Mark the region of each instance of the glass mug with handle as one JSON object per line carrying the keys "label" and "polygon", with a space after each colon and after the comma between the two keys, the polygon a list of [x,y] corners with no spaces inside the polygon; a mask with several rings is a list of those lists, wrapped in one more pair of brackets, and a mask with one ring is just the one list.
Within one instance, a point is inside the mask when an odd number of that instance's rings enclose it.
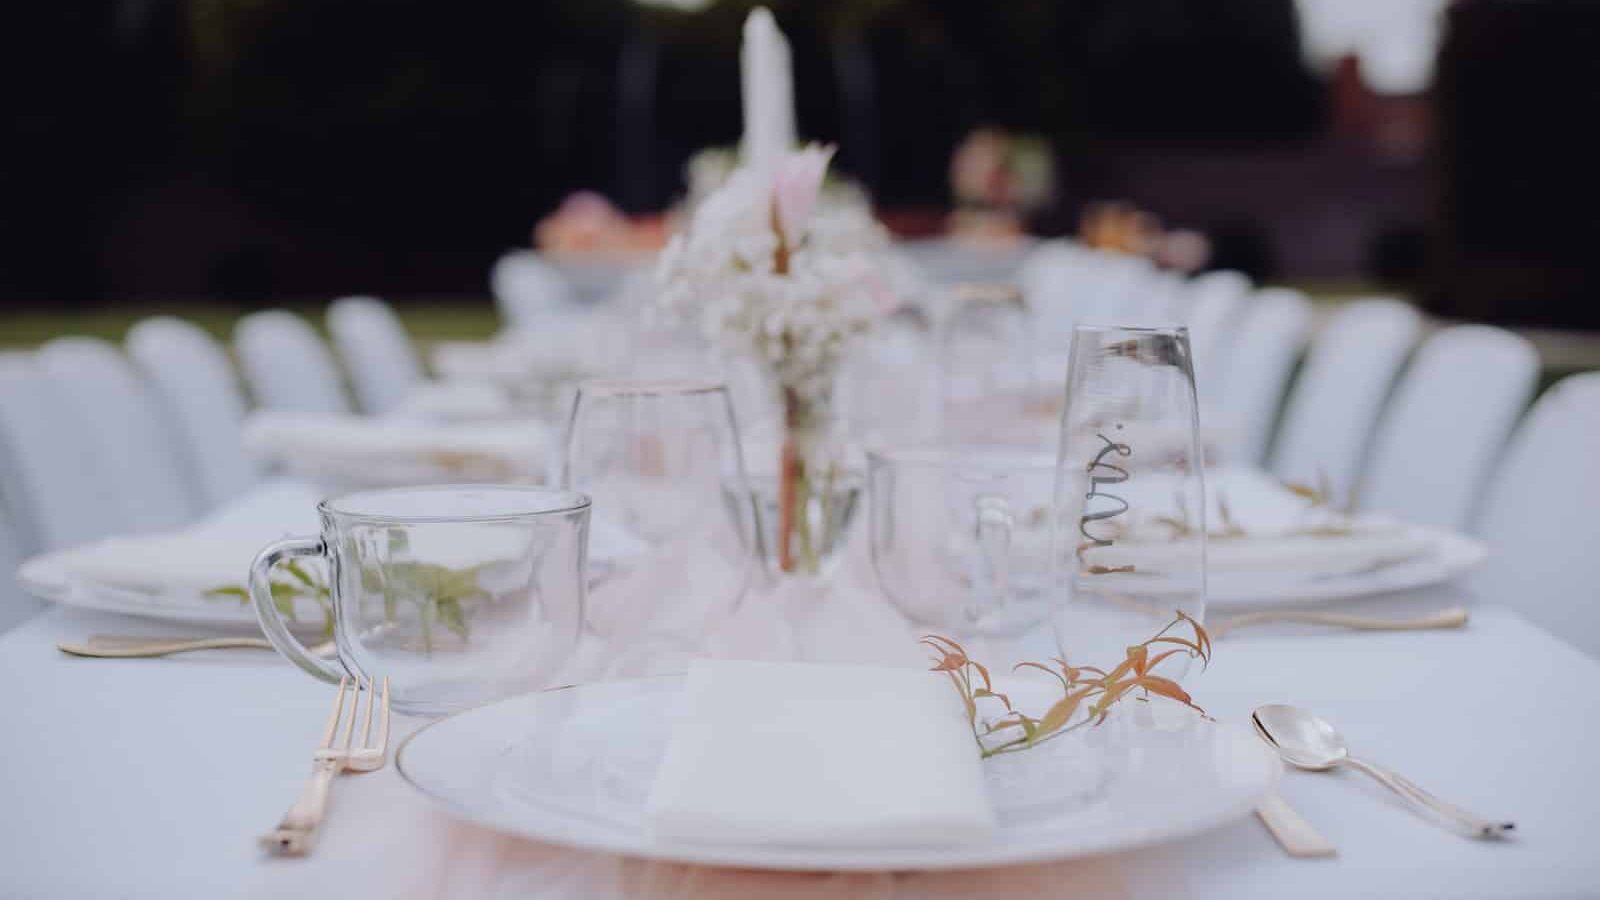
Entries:
{"label": "glass mug with handle", "polygon": [[[582,618],[590,500],[582,493],[520,486],[456,485],[362,491],[320,502],[321,535],[280,540],[261,550],[250,567],[249,588],[264,633],[280,653],[308,673],[334,684],[346,673],[390,679],[393,707],[401,713],[431,715],[456,711],[516,693],[548,687],[575,648]],[[289,629],[294,594],[312,594],[324,606],[338,655],[332,661],[312,653]],[[326,566],[305,567],[300,560],[321,560]]]}
{"label": "glass mug with handle", "polygon": [[880,586],[894,605],[919,627],[955,639],[976,656],[1004,669],[1025,659],[1053,657],[1046,624],[1057,599],[1051,590],[1050,543],[1051,497],[1056,462],[1050,453],[995,445],[948,445],[873,450],[869,452],[869,541],[872,563]]}

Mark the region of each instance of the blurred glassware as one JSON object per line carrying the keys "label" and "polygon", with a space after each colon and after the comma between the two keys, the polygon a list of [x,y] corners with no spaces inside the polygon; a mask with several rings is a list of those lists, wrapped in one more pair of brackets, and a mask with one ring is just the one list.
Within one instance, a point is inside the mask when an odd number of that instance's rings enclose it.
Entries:
{"label": "blurred glassware", "polygon": [[1030,411],[1037,397],[1033,361],[1032,318],[1019,289],[1013,286],[969,284],[954,289],[948,315],[943,324],[940,343],[941,407],[941,429],[945,441],[957,444],[1015,440],[1031,444]]}
{"label": "blurred glassware", "polygon": [[711,381],[587,381],[577,388],[566,435],[562,485],[588,493],[594,500],[593,538],[589,572],[591,595],[585,618],[586,628],[597,634],[618,637],[646,635],[692,642],[701,637],[706,624],[731,613],[744,594],[754,558],[754,512],[728,389]]}
{"label": "blurred glassware", "polygon": [[839,415],[852,442],[870,446],[923,442],[935,438],[937,430],[938,405],[935,348],[929,314],[917,306],[905,306],[883,319],[847,357],[840,376]]}
{"label": "blurred glassware", "polygon": [[[584,603],[583,566],[586,552],[590,503],[583,494],[529,487],[454,485],[358,492],[320,502],[321,536],[284,539],[264,547],[251,565],[249,587],[263,631],[282,655],[310,674],[334,684],[348,672],[370,680],[389,678],[396,711],[426,715],[449,713],[513,694],[548,688],[576,645]],[[284,615],[297,598],[309,595],[320,604],[331,603],[338,659],[330,662],[310,652],[290,631]],[[326,560],[331,582],[321,579],[322,568],[298,565],[298,559]]]}
{"label": "blurred glassware", "polygon": [[869,541],[872,561],[879,585],[895,606],[921,629],[956,639],[976,657],[1004,668],[1026,659],[1054,656],[1053,646],[1031,654],[1019,642],[1050,619],[1051,589],[1050,543],[1051,487],[1056,474],[1051,454],[997,446],[941,446],[869,451]]}
{"label": "blurred glassware", "polygon": [[[1173,619],[1178,610],[1203,622],[1206,578],[1204,488],[1194,379],[1187,328],[1078,325],[1074,333],[1056,469],[1052,558],[1065,596],[1054,623],[1060,652],[1068,660],[1120,661],[1126,648],[1144,641]],[[1177,654],[1163,668],[1170,678],[1187,671],[1187,654]]]}

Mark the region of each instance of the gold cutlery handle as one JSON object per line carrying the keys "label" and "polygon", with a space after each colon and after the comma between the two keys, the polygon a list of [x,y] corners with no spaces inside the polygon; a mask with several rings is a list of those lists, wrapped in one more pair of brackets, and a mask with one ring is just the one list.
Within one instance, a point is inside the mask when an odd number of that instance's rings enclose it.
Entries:
{"label": "gold cutlery handle", "polygon": [[110,639],[91,637],[87,643],[62,643],[57,645],[60,651],[76,656],[94,658],[148,658],[195,651],[225,649],[273,649],[265,639],[242,637],[198,639],[150,639],[146,640],[119,638]]}
{"label": "gold cutlery handle", "polygon": [[1378,765],[1352,757],[1346,757],[1342,763],[1367,774],[1422,811],[1429,812],[1465,836],[1477,838],[1499,838],[1514,829],[1514,822],[1492,822],[1478,817],[1433,795],[1402,776]]}
{"label": "gold cutlery handle", "polygon": [[286,813],[276,829],[258,839],[264,848],[277,855],[300,856],[309,852],[314,845],[319,827],[325,816],[333,781],[343,767],[343,758],[330,756],[316,761],[311,775],[299,797]]}
{"label": "gold cutlery handle", "polygon": [[1256,814],[1268,831],[1289,856],[1297,858],[1323,858],[1337,855],[1337,848],[1290,806],[1276,793],[1272,793],[1256,807]]}
{"label": "gold cutlery handle", "polygon": [[1312,610],[1270,610],[1242,614],[1220,621],[1208,630],[1213,639],[1238,628],[1271,623],[1296,623],[1320,625],[1366,631],[1407,631],[1458,628],[1467,624],[1469,616],[1465,608],[1451,607],[1426,616],[1406,619],[1381,618]]}

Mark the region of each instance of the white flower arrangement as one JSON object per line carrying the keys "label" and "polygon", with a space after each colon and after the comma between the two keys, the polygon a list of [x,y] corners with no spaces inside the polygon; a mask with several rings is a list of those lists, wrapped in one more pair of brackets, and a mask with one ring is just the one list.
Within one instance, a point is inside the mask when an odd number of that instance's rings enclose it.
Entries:
{"label": "white flower arrangement", "polygon": [[657,269],[658,307],[670,317],[695,322],[708,339],[736,351],[752,354],[769,368],[790,401],[811,406],[826,403],[834,375],[850,343],[908,298],[916,278],[893,254],[889,236],[863,202],[828,202],[821,190],[833,149],[814,145],[788,154],[770,171],[741,165],[696,206],[686,227],[663,249]]}

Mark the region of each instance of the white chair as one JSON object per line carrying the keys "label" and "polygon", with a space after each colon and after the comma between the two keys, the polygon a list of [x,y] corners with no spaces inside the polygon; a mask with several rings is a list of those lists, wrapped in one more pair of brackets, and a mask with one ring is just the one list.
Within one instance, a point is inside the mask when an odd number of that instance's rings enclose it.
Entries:
{"label": "white chair", "polygon": [[420,361],[402,322],[389,305],[373,297],[345,297],[331,303],[326,318],[326,325],[335,347],[344,363],[359,405],[366,413],[381,414],[391,411],[405,401],[422,382],[424,377]]}
{"label": "white chair", "polygon": [[10,521],[10,516],[4,503],[0,501],[0,634],[34,614],[40,608],[40,604],[23,590],[16,577],[16,570],[24,555],[18,536]]}
{"label": "white chair", "polygon": [[1600,494],[1600,371],[1568,376],[1544,393],[1518,428],[1490,483],[1487,498],[1477,517],[1476,532],[1488,542],[1492,554],[1471,582],[1475,594],[1486,602],[1507,605],[1592,656],[1600,655]]}
{"label": "white chair", "polygon": [[244,493],[259,480],[260,472],[241,446],[240,435],[246,408],[242,388],[222,346],[205,331],[189,322],[169,316],[146,319],[131,328],[124,343],[127,351],[142,372],[175,427],[182,456],[203,508],[212,509]]}
{"label": "white chair", "polygon": [[1252,288],[1251,280],[1242,273],[1224,270],[1202,274],[1188,282],[1184,306],[1180,311],[1188,327],[1199,393],[1202,398],[1217,397],[1228,349],[1237,329],[1233,327],[1244,313]]}
{"label": "white chair", "polygon": [[1258,291],[1242,319],[1226,359],[1221,362],[1216,397],[1201,393],[1202,410],[1216,410],[1221,416],[1230,434],[1225,455],[1229,462],[1252,466],[1262,462],[1292,370],[1304,347],[1313,323],[1311,302],[1299,291],[1285,288],[1269,288]]}
{"label": "white chair", "polygon": [[1502,329],[1478,325],[1460,325],[1439,331],[1422,343],[1385,410],[1374,437],[1371,453],[1358,484],[1357,509],[1389,512],[1409,522],[1454,529],[1464,527],[1482,485],[1537,385],[1539,357],[1531,342]]}
{"label": "white chair", "polygon": [[111,499],[94,463],[87,435],[77,433],[73,423],[58,415],[62,402],[30,353],[0,352],[0,491],[12,516],[12,528],[23,555],[51,550],[109,535],[117,528],[116,515],[103,514]]}
{"label": "white chair", "polygon": [[1421,331],[1421,317],[1411,306],[1395,300],[1371,299],[1350,303],[1339,310],[1313,342],[1304,367],[1290,397],[1272,458],[1271,471],[1286,480],[1310,484],[1326,483],[1337,505],[1348,503],[1370,435],[1396,376]]}
{"label": "white chair", "polygon": [[514,250],[503,254],[495,263],[490,274],[490,286],[500,316],[507,326],[516,329],[533,328],[551,312],[574,308],[578,301],[576,291],[562,272],[534,251]]}
{"label": "white chair", "polygon": [[[172,425],[136,369],[116,346],[97,338],[67,337],[46,342],[36,353],[37,366],[52,385],[61,402],[55,414],[74,423],[75,432],[85,436],[92,455],[92,465],[111,498],[104,513],[115,520],[119,531],[146,532],[180,527],[194,518],[199,506],[183,477]],[[120,515],[112,514],[112,507],[120,507]]]}
{"label": "white chair", "polygon": [[267,310],[246,315],[236,324],[233,334],[235,352],[254,400],[260,408],[279,411],[327,413],[348,413],[350,406],[342,387],[339,372],[330,351],[312,327],[298,315],[284,310]]}

